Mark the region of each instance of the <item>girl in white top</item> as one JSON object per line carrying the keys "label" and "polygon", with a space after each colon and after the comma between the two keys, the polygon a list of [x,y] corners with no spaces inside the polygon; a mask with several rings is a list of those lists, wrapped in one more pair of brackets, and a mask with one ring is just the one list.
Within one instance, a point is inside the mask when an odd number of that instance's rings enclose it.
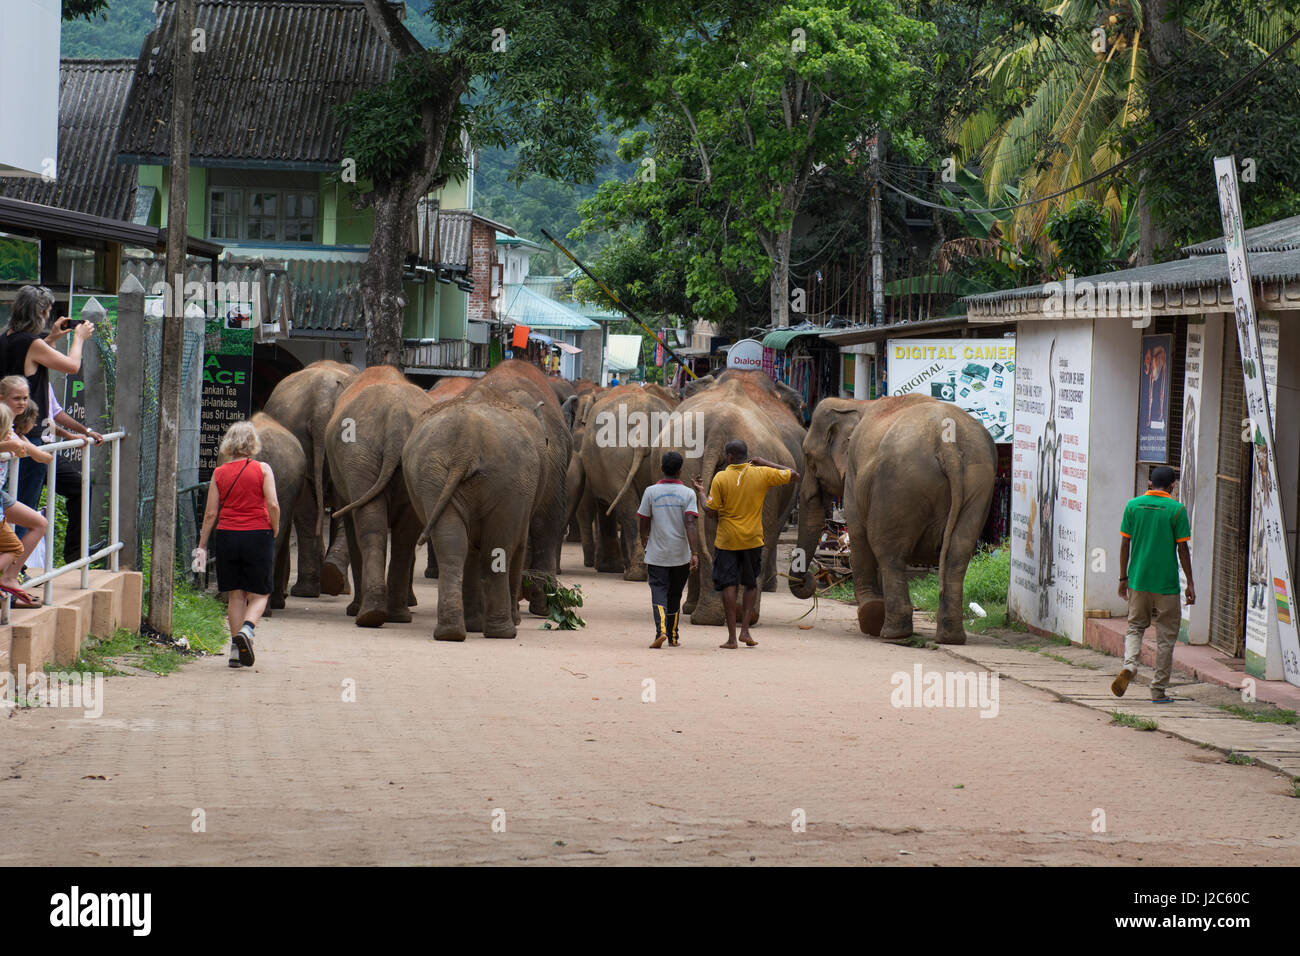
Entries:
{"label": "girl in white top", "polygon": [[[0,585],[13,591],[21,591],[18,575],[45,534],[48,522],[41,513],[15,500],[8,492],[8,477],[10,460],[0,461],[0,509],[8,526],[16,525],[26,529],[22,539],[23,551],[21,557],[7,553],[0,555]],[[8,423],[0,433],[8,436],[0,442],[0,452],[7,452],[19,458],[28,457],[42,464],[48,464],[53,456],[19,435],[13,427],[13,421],[26,410],[29,399],[27,380],[21,376],[13,375],[0,379],[0,401],[6,408]],[[23,592],[15,595],[16,607],[39,606],[35,598]],[[23,602],[23,595],[30,599]]]}

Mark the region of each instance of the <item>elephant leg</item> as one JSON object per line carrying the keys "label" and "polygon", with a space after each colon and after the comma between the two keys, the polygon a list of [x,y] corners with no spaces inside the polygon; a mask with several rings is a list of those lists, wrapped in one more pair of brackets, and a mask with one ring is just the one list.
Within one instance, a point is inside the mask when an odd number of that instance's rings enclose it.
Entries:
{"label": "elephant leg", "polygon": [[268,617],[272,610],[283,609],[286,605],[285,599],[290,569],[290,541],[292,526],[292,516],[282,515],[279,530],[274,545],[273,591],[268,602],[267,611]]}
{"label": "elephant leg", "polygon": [[946,561],[940,568],[941,595],[936,634],[937,640],[943,644],[965,644],[967,637],[964,627],[965,607],[963,593],[964,580],[972,556],[977,546],[989,505],[991,492],[987,495],[967,503],[959,516],[947,545]]}
{"label": "elephant leg", "polygon": [[[700,572],[698,568],[688,575],[687,585],[680,612],[689,616],[693,611],[698,601],[700,586]],[[707,550],[702,547],[700,561],[704,560],[703,550]]]}
{"label": "elephant leg", "polygon": [[911,550],[900,550],[890,553],[888,558],[880,563],[881,581],[885,599],[885,620],[881,637],[887,640],[903,639],[913,634],[913,607],[911,603],[908,582],[906,556]]}
{"label": "elephant leg", "polygon": [[322,572],[321,543],[316,533],[316,518],[315,495],[308,487],[300,493],[292,509],[292,520],[298,543],[297,579],[290,593],[298,597],[318,597],[321,592],[321,576]]}
{"label": "elephant leg", "polygon": [[360,602],[356,622],[359,627],[381,627],[387,618],[388,590],[386,578],[389,544],[389,506],[386,497],[382,495],[349,514],[353,517],[361,558],[361,580],[359,595]]}
{"label": "elephant leg", "polygon": [[851,546],[850,559],[860,632],[872,636],[880,636],[884,623],[884,597],[878,586],[879,570],[875,556],[868,545],[865,535],[853,538],[854,531],[850,531],[851,541],[857,542]]}
{"label": "elephant leg", "polygon": [[[696,593],[696,602],[691,612],[691,622],[696,625],[715,626],[724,626],[726,619],[720,593],[714,590],[712,575],[712,551],[704,546],[701,550],[698,568],[698,585]],[[738,606],[742,596],[738,588],[737,598]]]}
{"label": "elephant leg", "polygon": [[581,541],[581,536],[580,525],[576,517],[569,522],[566,538],[566,543],[577,543]]}
{"label": "elephant leg", "polygon": [[637,504],[631,503],[625,498],[619,505],[616,514],[619,526],[623,558],[625,568],[623,576],[626,581],[648,581],[648,573],[644,558],[644,551],[640,542],[638,521],[636,516]]}
{"label": "elephant leg", "polygon": [[435,579],[438,577],[438,568],[436,558],[436,554],[431,540],[427,546],[427,558],[426,567],[424,573],[424,577]]}
{"label": "elephant leg", "polygon": [[503,555],[495,555],[490,552],[484,552],[480,566],[481,591],[481,602],[483,609],[483,633],[485,638],[515,638],[517,631],[515,617],[518,607],[518,602],[511,599],[515,596],[514,565],[523,561],[516,561],[513,556],[505,561]]}
{"label": "elephant leg", "polygon": [[526,542],[520,542],[511,556],[508,604],[513,622],[517,627],[521,622],[521,615],[519,611],[519,596],[522,591],[522,578],[527,556]]}
{"label": "elephant leg", "polygon": [[462,582],[462,600],[464,611],[465,628],[469,632],[484,632],[483,577],[483,555],[480,549],[471,545],[466,550],[465,565]]}
{"label": "elephant leg", "polygon": [[359,541],[354,522],[353,515],[349,514],[343,520],[344,528],[349,554],[349,563],[352,571],[353,581],[353,600],[347,605],[346,613],[350,616],[356,616],[360,608],[360,596],[362,592],[361,571],[362,564]]}
{"label": "elephant leg", "polygon": [[330,545],[321,568],[320,577],[320,585],[322,593],[334,595],[347,593],[347,570],[350,558],[350,551],[346,542],[346,536],[339,526],[343,521],[336,519],[330,521]]}
{"label": "elephant leg", "polygon": [[411,594],[415,557],[415,542],[420,532],[410,504],[403,504],[396,509],[396,516],[391,529],[392,551],[387,581],[388,605],[386,609],[387,622],[402,623],[410,622],[412,618],[409,608],[414,602]]}
{"label": "elephant leg", "polygon": [[586,492],[582,497],[577,514],[577,518],[582,545],[583,555],[583,562],[585,567],[595,567],[597,550],[596,535],[595,529],[597,520],[595,506],[590,494]]}
{"label": "elephant leg", "polygon": [[437,619],[433,636],[436,641],[465,641],[467,633],[464,606],[464,580],[468,550],[468,533],[461,519],[452,509],[439,518],[431,538],[439,555],[439,576]]}
{"label": "elephant leg", "polygon": [[596,552],[595,567],[599,573],[622,573],[624,569],[621,548],[618,538],[618,525],[615,517],[604,514],[608,505],[597,502],[597,521],[599,529],[599,535],[596,541]]}

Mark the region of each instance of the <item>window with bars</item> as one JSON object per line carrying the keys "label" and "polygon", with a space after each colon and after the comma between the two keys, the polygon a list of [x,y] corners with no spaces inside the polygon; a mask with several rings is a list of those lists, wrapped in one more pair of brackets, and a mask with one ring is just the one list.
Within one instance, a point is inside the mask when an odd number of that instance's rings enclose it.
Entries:
{"label": "window with bars", "polygon": [[220,186],[209,190],[209,238],[220,241],[264,241],[298,243],[316,243],[318,234],[317,217],[317,196],[313,191]]}

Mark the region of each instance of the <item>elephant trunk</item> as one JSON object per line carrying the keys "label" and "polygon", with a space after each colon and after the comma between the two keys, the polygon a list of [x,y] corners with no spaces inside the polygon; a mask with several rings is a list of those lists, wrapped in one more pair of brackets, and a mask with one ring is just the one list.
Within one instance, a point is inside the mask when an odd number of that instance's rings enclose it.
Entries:
{"label": "elephant trunk", "polygon": [[817,589],[812,567],[814,557],[826,522],[826,507],[821,488],[814,474],[806,474],[803,478],[800,496],[799,532],[797,546],[792,558],[789,587],[792,594],[801,599],[811,598]]}

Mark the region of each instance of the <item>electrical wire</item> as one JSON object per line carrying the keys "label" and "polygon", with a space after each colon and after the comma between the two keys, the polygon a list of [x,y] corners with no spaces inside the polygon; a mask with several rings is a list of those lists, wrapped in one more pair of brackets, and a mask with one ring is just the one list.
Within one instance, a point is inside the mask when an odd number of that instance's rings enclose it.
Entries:
{"label": "electrical wire", "polygon": [[882,178],[878,180],[881,184],[911,201],[927,207],[950,212],[987,213],[1005,212],[1036,205],[1070,194],[1109,176],[1166,144],[1168,140],[1184,131],[1189,124],[1207,113],[1235,93],[1269,64],[1283,54],[1300,39],[1300,30],[1293,34],[1266,58],[1211,100],[1196,110],[1177,124],[1117,163],[1087,178],[1072,186],[1040,198],[1005,206],[984,208],[960,207],[931,202],[907,192]]}

